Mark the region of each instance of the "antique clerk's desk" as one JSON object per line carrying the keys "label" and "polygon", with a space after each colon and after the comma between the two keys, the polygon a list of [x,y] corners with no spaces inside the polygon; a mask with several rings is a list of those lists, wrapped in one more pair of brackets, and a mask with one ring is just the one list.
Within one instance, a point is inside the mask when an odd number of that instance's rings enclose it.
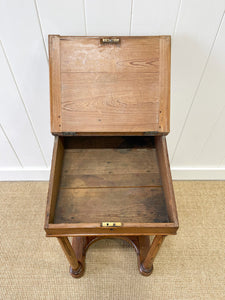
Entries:
{"label": "antique clerk's desk", "polygon": [[[47,236],[57,237],[70,263],[70,272],[73,277],[81,277],[84,271],[86,250],[94,242],[103,238],[122,238],[133,245],[137,253],[139,271],[144,275],[150,275],[153,269],[153,261],[166,235],[176,234],[178,222],[165,136],[169,131],[170,93],[170,36],[142,37],[77,37],[49,36],[51,108],[51,130],[55,137],[47,205],[45,227]],[[155,236],[151,244],[149,236]],[[67,237],[73,237],[72,245]]]}

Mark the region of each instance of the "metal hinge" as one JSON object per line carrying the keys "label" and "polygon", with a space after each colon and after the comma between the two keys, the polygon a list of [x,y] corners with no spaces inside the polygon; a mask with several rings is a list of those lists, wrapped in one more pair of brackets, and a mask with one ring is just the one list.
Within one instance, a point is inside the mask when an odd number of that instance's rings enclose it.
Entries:
{"label": "metal hinge", "polygon": [[75,136],[78,134],[75,132],[63,132],[63,136]]}
{"label": "metal hinge", "polygon": [[122,223],[120,222],[102,222],[101,225],[101,227],[121,227],[122,225]]}

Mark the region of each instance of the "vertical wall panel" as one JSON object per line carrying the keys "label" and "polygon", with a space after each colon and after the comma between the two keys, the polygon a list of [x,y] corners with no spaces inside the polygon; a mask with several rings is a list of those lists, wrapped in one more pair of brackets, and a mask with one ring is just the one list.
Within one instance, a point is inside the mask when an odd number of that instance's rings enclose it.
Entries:
{"label": "vertical wall panel", "polygon": [[220,168],[225,168],[225,154],[224,157],[222,161],[221,160]]}
{"label": "vertical wall panel", "polygon": [[133,0],[133,11],[131,29],[131,35],[172,35],[174,30],[175,25],[180,2],[182,0]]}
{"label": "vertical wall panel", "polygon": [[5,57],[2,47],[0,46],[0,90],[0,118],[1,124],[6,134],[17,154],[23,166],[23,167],[38,166],[46,166],[44,161],[38,144],[33,132],[30,122],[28,118],[23,104],[18,93],[18,91],[14,81]]}
{"label": "vertical wall panel", "polygon": [[94,0],[96,1],[90,0],[85,0],[86,8],[87,30],[87,35],[129,35],[130,28],[131,8],[131,0]]}
{"label": "vertical wall panel", "polygon": [[171,133],[167,137],[172,167],[175,171],[175,178],[181,178],[224,179],[225,157],[225,92],[224,88],[225,68],[225,33],[223,16],[225,7],[225,0],[122,0],[23,0],[19,1],[11,0],[0,1],[0,36],[5,52],[0,48],[0,181],[6,177],[10,180],[15,179],[47,179],[51,157],[53,140],[50,133],[49,92],[48,62],[47,53],[47,34],[76,35],[172,35]]}
{"label": "vertical wall panel", "polygon": [[[46,161],[49,166],[52,149],[52,139],[50,133],[50,120],[48,76],[48,64],[38,19],[34,3],[34,1],[25,0],[19,1],[8,0],[6,1],[1,1],[0,8],[0,35],[11,67],[27,110]],[[26,135],[27,140],[32,139],[29,135]]]}
{"label": "vertical wall panel", "polygon": [[15,154],[0,125],[0,168],[13,168],[11,167],[21,168],[21,167],[20,163]]}
{"label": "vertical wall panel", "polygon": [[172,42],[172,62],[171,111],[171,133],[168,137],[168,144],[171,158],[173,156],[175,148],[179,140],[179,138],[191,104],[195,95],[199,83],[212,46],[220,23],[223,15],[224,7],[224,0],[211,1],[199,0],[183,0],[182,2],[175,33]]}
{"label": "vertical wall panel", "polygon": [[223,118],[221,112],[225,106],[225,19],[224,17],[213,48],[194,102],[176,152],[173,162],[174,166],[180,165],[185,166],[193,165],[197,167],[202,166],[206,167],[211,165],[218,166],[223,158],[225,149],[225,123]]}
{"label": "vertical wall panel", "polygon": [[[206,167],[220,167],[222,162],[225,157],[225,108],[224,108],[221,113],[219,118],[218,119],[212,127],[210,128],[209,135],[206,141],[202,144],[202,149],[197,157],[197,164]],[[223,167],[225,167],[225,164],[223,164]],[[224,99],[225,99],[225,93],[224,95]],[[225,105],[225,101],[224,100],[224,105]],[[225,75],[224,73],[224,77],[225,79]]]}
{"label": "vertical wall panel", "polygon": [[84,8],[84,0],[63,0],[65,1],[59,0],[36,0],[42,28],[45,42],[46,46],[46,49],[48,49],[48,34],[73,35],[86,35],[85,29]]}

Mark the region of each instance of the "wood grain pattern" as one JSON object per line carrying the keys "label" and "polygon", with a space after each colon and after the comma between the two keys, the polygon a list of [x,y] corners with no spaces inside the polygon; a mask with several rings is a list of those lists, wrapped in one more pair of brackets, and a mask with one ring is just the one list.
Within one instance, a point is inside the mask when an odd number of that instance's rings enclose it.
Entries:
{"label": "wood grain pattern", "polygon": [[170,129],[170,68],[171,52],[170,54],[171,48],[171,38],[168,36],[164,36],[166,37],[161,37],[160,42],[160,94],[159,121],[159,131],[161,132],[165,132],[169,133]]}
{"label": "wood grain pattern", "polygon": [[115,227],[105,228],[101,227],[100,223],[62,223],[60,224],[49,224],[48,228],[45,229],[47,236],[51,237],[68,236],[72,237],[77,236],[91,236],[95,235],[100,236],[118,236],[118,235],[122,236],[155,235],[176,235],[177,229],[174,223],[123,223],[123,226],[119,227]]}
{"label": "wood grain pattern", "polygon": [[142,269],[145,270],[151,270],[153,267],[153,263],[156,256],[165,238],[165,236],[161,235],[156,235],[154,238],[154,239],[144,260],[142,263]]}
{"label": "wood grain pattern", "polygon": [[120,44],[101,44],[100,40],[103,37],[61,37],[61,72],[98,72],[128,72],[126,73],[134,72],[159,73],[159,58],[160,56],[159,37],[120,37]]}
{"label": "wood grain pattern", "polygon": [[106,131],[110,128],[111,131],[151,131],[151,128],[157,129],[156,124],[158,123],[159,97],[159,89],[157,85],[158,80],[156,74],[146,73],[125,73],[127,74],[117,73],[62,73],[62,120],[63,126],[62,130],[66,132],[71,130],[72,127],[75,132],[102,131]]}
{"label": "wood grain pattern", "polygon": [[162,184],[165,196],[167,200],[166,202],[168,214],[171,222],[174,222],[178,229],[179,224],[178,223],[178,219],[176,205],[175,197],[173,187],[171,174],[169,161],[167,148],[166,139],[165,137],[158,136],[156,137],[155,138],[155,142],[157,153],[158,162],[161,176]]}
{"label": "wood grain pattern", "polygon": [[58,240],[68,260],[70,264],[70,265],[74,270],[78,270],[80,266],[73,249],[72,246],[67,237],[59,237]]}
{"label": "wood grain pattern", "polygon": [[51,131],[54,132],[61,131],[62,129],[61,114],[61,80],[60,75],[61,77],[60,66],[60,37],[51,35],[50,37],[49,35],[49,59],[50,81],[50,91],[51,123]]}
{"label": "wood grain pattern", "polygon": [[131,222],[133,221],[143,223],[158,223],[169,222],[162,189],[161,187],[155,188],[148,187],[134,188],[130,188],[108,188],[66,189],[60,189],[56,207],[54,223],[83,223],[87,221],[91,223],[110,221],[115,222]]}
{"label": "wood grain pattern", "polygon": [[[84,146],[84,140],[89,140],[89,138],[85,138],[75,137],[68,140],[74,140],[73,146],[76,148],[71,148],[71,141],[69,144],[70,148],[64,150],[64,155],[61,179],[55,215],[54,223],[84,223],[87,215],[89,223],[102,222],[107,218],[113,221],[119,220],[123,222],[130,222],[134,219],[137,222],[168,222],[167,211],[160,180],[159,169],[157,162],[156,151],[152,146],[152,138],[140,137],[133,138],[129,137],[123,138],[117,137],[107,138],[111,140],[111,148],[104,148],[104,142],[106,147],[110,145],[105,137],[95,137],[90,138],[89,146],[87,141],[85,148],[81,149],[82,141]],[[143,145],[150,145],[149,148]]]}
{"label": "wood grain pattern", "polygon": [[63,159],[63,155],[64,149],[62,139],[61,137],[56,136],[55,138],[53,151],[52,160],[51,171],[50,176],[48,193],[45,220],[45,229],[47,229],[49,224],[53,222],[54,218],[55,208],[58,192],[61,174],[61,171]]}
{"label": "wood grain pattern", "polygon": [[161,184],[158,166],[156,162],[156,154],[155,149],[79,149],[73,150],[67,149],[64,153],[64,160],[60,188],[71,188],[94,187],[113,187],[136,186],[151,186],[149,185],[157,186]]}
{"label": "wood grain pattern", "polygon": [[[60,41],[57,52],[58,67],[60,63],[60,77],[55,78],[61,81],[61,91],[56,92],[60,99],[52,100],[52,120],[56,127],[51,131],[59,134],[60,132],[95,133],[100,132],[104,133],[127,132],[133,133],[148,132],[167,134],[169,130],[169,117],[167,113],[169,105],[169,98],[170,50],[170,38],[165,36],[158,37],[120,37],[120,44],[101,44],[101,37],[58,37]],[[58,110],[58,115],[54,113],[54,109]],[[57,74],[59,75],[57,66]]]}
{"label": "wood grain pattern", "polygon": [[[57,199],[53,197],[52,204],[50,197],[47,212],[52,211],[50,220],[46,219],[47,224],[45,228],[47,235],[51,236],[80,235],[78,234],[93,235],[140,234],[175,234],[178,227],[175,216],[176,212],[170,210],[176,210],[171,197],[171,181],[164,183],[169,179],[167,162],[168,158],[165,154],[165,147],[160,136],[156,138],[140,136],[134,137],[130,136],[124,137],[92,137],[81,137],[69,137],[59,138],[64,149],[64,157],[58,152],[55,156],[55,161],[60,160],[62,165],[61,179],[58,183]],[[106,221],[123,221],[123,226],[116,228],[101,228],[100,223]],[[163,183],[161,187],[161,175]],[[162,157],[157,159],[156,155]]]}

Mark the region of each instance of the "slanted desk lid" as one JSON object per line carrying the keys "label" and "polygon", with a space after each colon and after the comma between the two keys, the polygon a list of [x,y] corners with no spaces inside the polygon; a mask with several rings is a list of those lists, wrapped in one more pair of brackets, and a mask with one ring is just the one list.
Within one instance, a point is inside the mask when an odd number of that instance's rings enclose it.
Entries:
{"label": "slanted desk lid", "polygon": [[51,104],[51,131],[55,134],[90,133],[120,133],[139,134],[143,133],[150,134],[167,134],[169,129],[170,75],[170,36],[144,37],[117,37],[113,38],[95,37],[75,37],[49,36],[50,74]]}

